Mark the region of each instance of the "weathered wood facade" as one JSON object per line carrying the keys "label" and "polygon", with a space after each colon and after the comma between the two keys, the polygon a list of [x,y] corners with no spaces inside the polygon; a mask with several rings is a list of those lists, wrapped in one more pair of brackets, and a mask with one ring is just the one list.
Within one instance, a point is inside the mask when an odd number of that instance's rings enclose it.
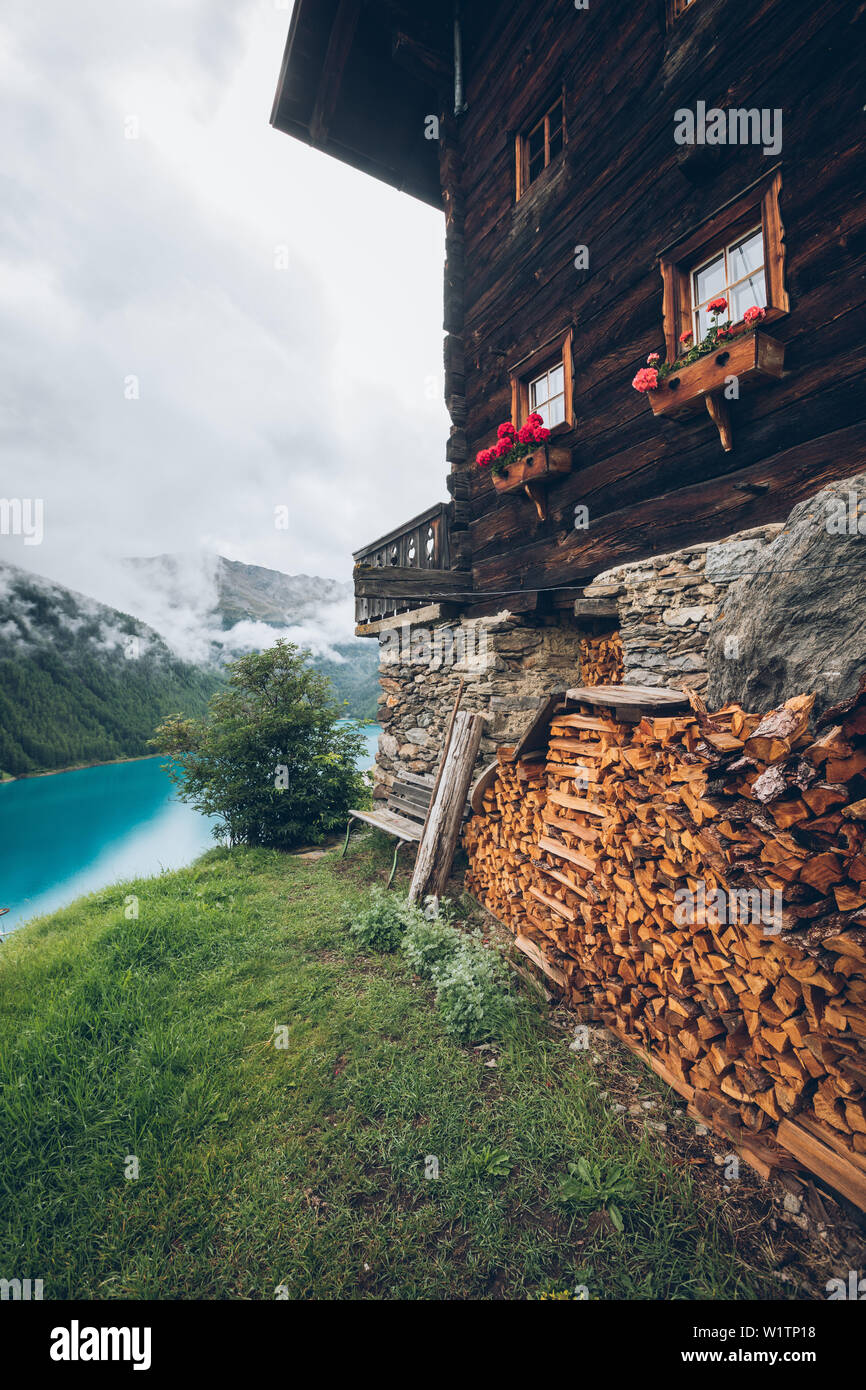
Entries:
{"label": "weathered wood facade", "polygon": [[[860,81],[866,8],[843,0],[693,0],[685,6],[651,0],[629,5],[591,0],[584,10],[562,0],[423,5],[298,0],[272,120],[274,124],[432,203],[439,195],[446,216],[445,323],[446,400],[451,414],[449,566],[462,575],[454,591],[468,613],[569,606],[587,579],[609,566],[785,517],[793,504],[866,463],[864,352],[864,137]],[[661,275],[681,254],[711,253],[754,220],[764,224],[769,331],[785,351],[782,376],[758,382],[729,405],[733,448],[726,453],[707,410],[657,415],[630,382],[652,351],[666,354],[678,293]],[[564,362],[568,411],[554,438],[572,450],[572,472],[550,484],[545,520],[523,493],[500,493],[474,461],[476,452],[495,443],[497,424],[519,410],[528,371],[543,369],[547,351]],[[677,144],[676,112],[712,108],[781,112],[781,144]],[[556,122],[544,130],[551,161],[530,182],[528,135],[552,108]],[[772,181],[777,193],[773,214],[761,200]],[[431,113],[439,116],[438,141],[429,140]],[[587,508],[588,524],[575,527],[576,507]],[[365,599],[371,598],[370,575],[359,571]],[[414,582],[405,606],[423,603]]]}

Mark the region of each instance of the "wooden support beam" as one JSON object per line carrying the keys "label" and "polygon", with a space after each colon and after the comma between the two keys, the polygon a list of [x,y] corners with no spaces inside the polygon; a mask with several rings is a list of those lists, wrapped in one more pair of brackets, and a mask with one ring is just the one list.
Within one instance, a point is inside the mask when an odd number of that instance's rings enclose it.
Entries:
{"label": "wooden support beam", "polygon": [[471,576],[467,571],[430,569],[397,566],[379,567],[357,564],[354,569],[355,597],[406,599],[417,599],[432,603],[439,600],[447,600],[455,595],[471,594],[472,586]]}
{"label": "wooden support beam", "polygon": [[354,38],[362,6],[362,0],[340,0],[337,12],[331,32],[323,68],[320,77],[315,104],[310,122],[310,132],[313,144],[319,148],[325,144],[338,100],[343,76]]}

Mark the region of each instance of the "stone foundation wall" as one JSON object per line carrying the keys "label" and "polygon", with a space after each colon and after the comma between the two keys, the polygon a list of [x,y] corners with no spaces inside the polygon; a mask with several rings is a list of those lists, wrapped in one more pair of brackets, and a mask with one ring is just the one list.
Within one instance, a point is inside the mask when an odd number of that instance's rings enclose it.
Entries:
{"label": "stone foundation wall", "polygon": [[[539,703],[557,685],[574,686],[585,683],[581,674],[581,640],[599,636],[599,630],[566,614],[542,617],[504,612],[493,617],[422,625],[404,621],[379,632],[381,696],[378,717],[383,728],[373,772],[375,797],[385,800],[395,779],[403,772],[426,774],[435,770],[461,676],[465,682],[461,708],[488,715],[478,763],[488,763],[498,746],[517,742]],[[739,533],[720,542],[698,545],[602,573],[584,592],[584,598],[615,600],[620,618],[611,618],[612,632],[618,626],[623,647],[624,683],[704,689],[708,681],[707,648],[731,585],[766,565],[769,546],[783,528],[779,523]]]}
{"label": "stone foundation wall", "polygon": [[488,762],[498,746],[517,742],[541,699],[556,685],[578,685],[580,680],[580,641],[585,632],[570,617],[519,617],[506,612],[494,617],[417,627],[406,623],[380,633],[380,697],[378,718],[383,727],[374,770],[374,797],[385,799],[393,782],[401,772],[428,773],[434,772],[461,677],[465,681],[461,709],[488,715],[479,761]]}
{"label": "stone foundation wall", "polygon": [[715,624],[723,610],[725,596],[731,584],[763,567],[770,544],[782,529],[781,522],[739,533],[719,542],[695,546],[602,573],[584,592],[584,597],[614,599],[619,609],[619,627],[623,646],[625,683],[703,689],[707,684],[707,646]]}

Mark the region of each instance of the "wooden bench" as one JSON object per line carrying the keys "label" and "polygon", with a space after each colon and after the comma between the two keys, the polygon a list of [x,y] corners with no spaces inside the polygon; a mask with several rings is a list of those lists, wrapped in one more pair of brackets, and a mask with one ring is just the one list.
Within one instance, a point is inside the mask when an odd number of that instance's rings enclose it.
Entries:
{"label": "wooden bench", "polygon": [[436,779],[431,775],[421,775],[404,772],[395,780],[384,809],[368,811],[350,810],[345,842],[341,858],[346,856],[350,835],[356,821],[361,821],[385,832],[397,840],[387,887],[391,887],[396,871],[398,854],[404,843],[420,842]]}

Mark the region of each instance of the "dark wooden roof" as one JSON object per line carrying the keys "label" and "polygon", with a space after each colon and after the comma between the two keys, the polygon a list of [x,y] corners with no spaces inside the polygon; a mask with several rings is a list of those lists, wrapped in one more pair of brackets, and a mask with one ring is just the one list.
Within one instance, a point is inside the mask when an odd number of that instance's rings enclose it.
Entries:
{"label": "dark wooden roof", "polygon": [[[442,207],[437,142],[425,137],[425,119],[453,106],[453,38],[454,0],[403,0],[296,0],[271,115],[272,126],[437,208]],[[461,0],[464,60],[468,62],[480,31],[497,7],[495,0]]]}

